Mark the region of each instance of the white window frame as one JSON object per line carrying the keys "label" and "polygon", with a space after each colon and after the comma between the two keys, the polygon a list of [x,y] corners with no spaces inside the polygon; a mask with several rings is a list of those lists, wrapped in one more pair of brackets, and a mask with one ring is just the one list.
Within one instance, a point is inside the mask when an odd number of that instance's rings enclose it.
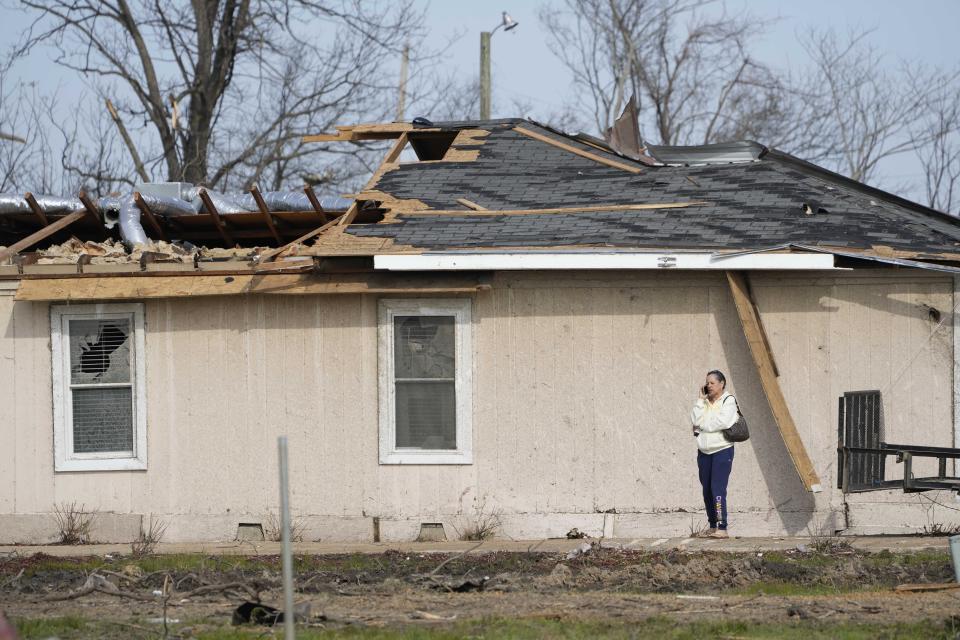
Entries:
{"label": "white window frame", "polygon": [[[381,299],[379,303],[379,425],[380,464],[418,464],[433,465],[473,463],[472,417],[473,412],[472,391],[472,338],[471,299]],[[396,447],[394,331],[394,316],[416,316],[453,316],[455,327],[455,380],[456,450],[433,450]]]}
{"label": "white window frame", "polygon": [[[51,305],[51,337],[53,373],[54,430],[55,472],[142,470],[147,469],[147,433],[145,385],[144,306],[138,303],[114,304]],[[133,451],[119,452],[73,453],[72,394],[70,390],[70,359],[68,321],[84,319],[96,320],[117,319],[129,319],[133,328],[131,347],[131,382],[133,402]]]}

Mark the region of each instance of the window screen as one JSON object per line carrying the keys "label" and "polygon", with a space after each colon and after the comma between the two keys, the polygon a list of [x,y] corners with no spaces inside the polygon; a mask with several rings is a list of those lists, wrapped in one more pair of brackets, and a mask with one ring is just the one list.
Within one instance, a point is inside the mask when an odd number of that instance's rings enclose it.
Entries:
{"label": "window screen", "polygon": [[69,349],[70,379],[69,390],[72,409],[73,453],[125,452],[134,450],[133,380],[131,370],[131,321],[127,318],[114,319],[69,319]]}
{"label": "window screen", "polygon": [[394,316],[394,377],[396,405],[396,447],[437,450],[456,449],[455,350],[455,316]]}

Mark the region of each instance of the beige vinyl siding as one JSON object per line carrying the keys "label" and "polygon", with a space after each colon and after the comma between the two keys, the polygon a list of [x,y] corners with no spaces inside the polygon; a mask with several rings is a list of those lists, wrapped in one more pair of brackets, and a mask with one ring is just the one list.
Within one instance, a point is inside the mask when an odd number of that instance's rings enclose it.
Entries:
{"label": "beige vinyl siding", "polygon": [[[750,420],[752,439],[737,448],[730,491],[731,523],[761,533],[800,532],[841,518],[843,499],[835,488],[837,397],[848,390],[883,389],[888,440],[948,446],[953,442],[952,280],[936,274],[878,270],[864,274],[752,274],[754,292],[780,371],[780,383],[825,489],[818,497],[803,491],[768,409],[722,273],[514,273],[497,275],[492,290],[473,295],[473,465],[382,465],[378,464],[377,295],[215,297],[146,301],[146,373],[149,456],[146,472],[53,473],[49,306],[0,296],[1,401],[11,419],[1,421],[0,490],[0,515],[49,513],[55,503],[73,500],[117,514],[155,514],[172,522],[169,539],[225,538],[235,532],[236,522],[261,521],[277,507],[276,436],[289,435],[293,510],[313,523],[313,537],[358,539],[373,533],[369,518],[381,517],[384,537],[412,537],[420,521],[458,525],[479,500],[503,513],[504,532],[515,537],[565,534],[571,523],[597,523],[597,512],[617,509],[617,535],[685,535],[702,507],[687,413],[703,375],[710,367],[723,369]],[[855,527],[915,525],[917,497],[885,492],[848,497]],[[938,309],[947,321],[929,341],[934,325],[924,304]]]}

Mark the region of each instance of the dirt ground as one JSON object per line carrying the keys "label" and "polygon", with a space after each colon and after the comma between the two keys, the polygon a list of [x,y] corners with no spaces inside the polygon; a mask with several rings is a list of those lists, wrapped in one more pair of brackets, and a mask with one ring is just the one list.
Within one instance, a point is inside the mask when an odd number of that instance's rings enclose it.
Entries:
{"label": "dirt ground", "polygon": [[[945,583],[954,581],[948,553],[940,550],[911,553],[870,553],[833,543],[822,548],[766,552],[717,552],[675,549],[660,552],[594,548],[571,559],[564,553],[474,551],[466,554],[421,554],[393,551],[387,553],[297,557],[297,602],[310,604],[310,624],[325,629],[436,627],[460,621],[495,618],[638,623],[657,617],[680,621],[735,621],[753,624],[794,623],[893,625],[926,622],[960,628],[960,590],[895,592],[896,585]],[[135,560],[129,556],[58,558],[42,555],[0,559],[0,605],[23,632],[24,622],[70,617],[115,622],[118,637],[161,637],[165,600],[168,637],[195,637],[230,625],[234,608],[248,599],[282,607],[279,557],[152,556]]]}

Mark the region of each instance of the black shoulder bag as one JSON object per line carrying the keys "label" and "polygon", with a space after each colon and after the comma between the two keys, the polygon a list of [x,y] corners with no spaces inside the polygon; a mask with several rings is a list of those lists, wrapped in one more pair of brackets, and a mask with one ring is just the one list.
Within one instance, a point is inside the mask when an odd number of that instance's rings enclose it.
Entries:
{"label": "black shoulder bag", "polygon": [[747,422],[740,410],[735,396],[732,396],[737,406],[738,419],[731,427],[722,431],[724,438],[730,442],[742,442],[748,440],[750,436]]}

